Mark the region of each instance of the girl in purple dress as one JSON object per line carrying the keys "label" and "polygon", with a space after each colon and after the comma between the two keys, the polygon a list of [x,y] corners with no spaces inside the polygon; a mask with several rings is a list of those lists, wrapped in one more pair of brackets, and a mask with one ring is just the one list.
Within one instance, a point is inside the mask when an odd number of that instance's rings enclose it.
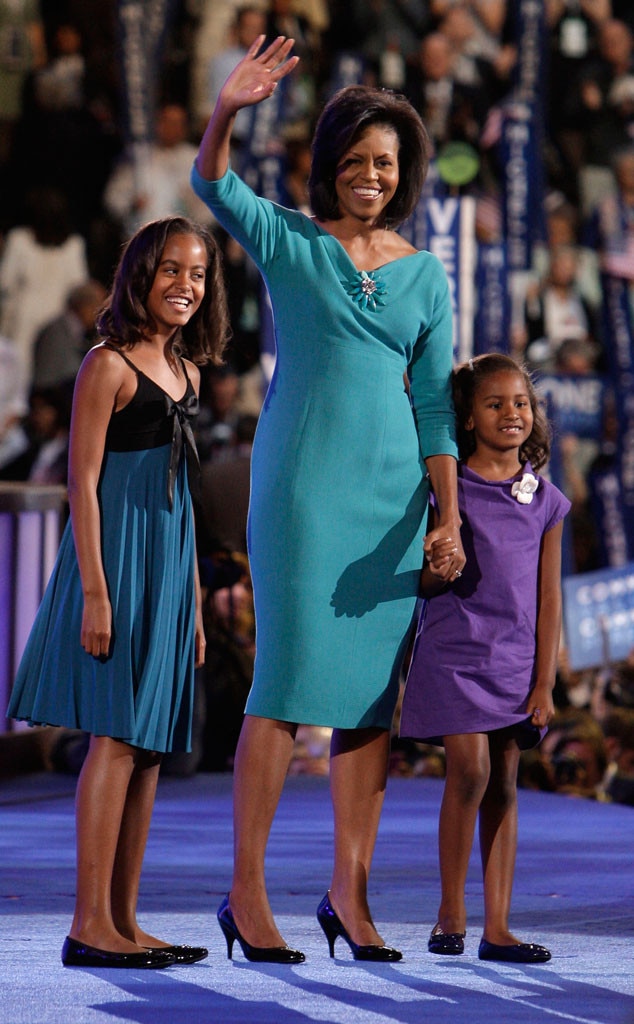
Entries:
{"label": "girl in purple dress", "polygon": [[548,427],[527,371],[506,355],[492,354],[476,357],[454,371],[453,380],[461,461],[458,480],[462,540],[467,560],[463,572],[455,572],[449,585],[440,577],[450,542],[427,544],[420,592],[426,600],[405,691],[401,721],[401,735],[445,746],[446,780],[439,821],[441,896],[438,921],[429,938],[429,951],[440,954],[463,954],[466,929],[465,880],[478,817],[484,888],[485,917],[479,959],[541,964],[550,959],[550,952],[541,945],[519,942],[508,927],[517,840],[516,783],[520,750],[537,744],[554,712],[553,694],[561,624],[561,543],[563,519],[571,505],[562,493],[536,472],[547,462],[550,450]]}

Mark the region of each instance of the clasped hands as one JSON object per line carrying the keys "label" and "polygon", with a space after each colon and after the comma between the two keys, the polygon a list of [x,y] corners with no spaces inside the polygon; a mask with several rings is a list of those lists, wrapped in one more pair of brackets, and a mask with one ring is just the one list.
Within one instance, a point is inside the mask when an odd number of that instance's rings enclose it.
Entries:
{"label": "clasped hands", "polygon": [[439,526],[429,532],[424,539],[424,552],[430,573],[447,583],[449,583],[461,577],[466,560],[463,550],[458,526],[451,528]]}

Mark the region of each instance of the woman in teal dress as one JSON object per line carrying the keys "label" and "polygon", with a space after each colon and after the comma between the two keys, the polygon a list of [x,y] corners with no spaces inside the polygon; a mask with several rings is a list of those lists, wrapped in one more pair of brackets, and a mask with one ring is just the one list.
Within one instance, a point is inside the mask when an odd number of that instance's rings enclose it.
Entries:
{"label": "woman in teal dress", "polygon": [[225,83],[202,142],[191,181],[223,226],[252,256],[264,276],[274,311],[277,351],[276,367],[260,418],[253,453],[249,545],[256,611],[256,666],[235,763],[235,863],[232,887],[218,914],[230,954],[236,938],[248,959],[296,962],[304,955],[286,946],[274,922],[265,889],[264,853],[299,722],[333,727],[330,770],[335,820],[335,859],[332,885],[318,912],[331,949],[337,935],[343,935],[357,959],[400,959],[399,951],[385,946],[373,923],[367,901],[367,883],[386,781],[389,731],[398,692],[399,673],[414,610],[423,551],[428,471],[441,507],[437,538],[456,538],[445,568],[448,577],[463,566],[456,501],[454,423],[449,384],[452,364],[452,313],[446,276],[440,262],[428,252],[417,252],[392,229],[409,215],[420,194],[427,165],[427,141],[422,121],[403,97],[358,86],[342,91],[326,106],[316,130],[310,185],[314,219],[258,198],[229,168],[229,136],[236,111],[266,98],[298,60],[289,56],[293,41],[280,38],[263,51],[260,37]]}
{"label": "woman in teal dress", "polygon": [[162,752],[190,749],[195,664],[202,664],[204,647],[190,486],[198,469],[190,418],[195,415],[200,374],[197,364],[220,359],[228,324],[219,249],[208,233],[182,217],[148,223],[130,240],[122,256],[111,294],[98,322],[102,342],[85,356],[75,385],[70,440],[69,475],[70,517],[54,568],[16,676],[7,715],[37,724],[64,726],[90,733],[89,749],[79,777],[76,796],[77,883],[74,919],[61,952],[67,966],[153,968],[203,959],[208,953],[203,947],[173,946],[146,933],[136,920],[137,895]]}

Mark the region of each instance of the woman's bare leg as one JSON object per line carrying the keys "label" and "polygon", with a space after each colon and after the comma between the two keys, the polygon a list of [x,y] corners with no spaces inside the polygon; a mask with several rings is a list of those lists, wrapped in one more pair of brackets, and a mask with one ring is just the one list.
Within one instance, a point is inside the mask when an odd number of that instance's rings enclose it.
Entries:
{"label": "woman's bare leg", "polygon": [[258,947],[278,947],[286,944],[276,926],[267,896],[265,877],[265,854],[271,828],[291,759],[297,728],[296,724],[247,715],[244,720],[236,752],[234,768],[234,870],[230,898],[230,905],[237,926],[246,942]]}
{"label": "woman's bare leg", "polygon": [[113,921],[119,932],[127,938],[141,946],[156,946],[169,945],[143,931],[137,924],[136,915],[141,873],[155,799],[161,760],[160,755],[147,751],[136,749],[135,754],[135,765],[130,781],[123,813],[112,878],[111,899]]}
{"label": "woman's bare leg", "polygon": [[519,941],[509,930],[509,920],[517,844],[517,775],[520,752],[514,739],[494,734],[490,735],[491,776],[480,810],[479,831],[484,887],[485,920],[483,934],[487,941],[497,944],[513,944]]}
{"label": "woman's bare leg", "polygon": [[134,768],[135,750],[129,745],[110,738],[92,736],[87,754],[77,783],[76,800],[77,886],[75,912],[70,932],[71,937],[85,944],[113,952],[132,953],[141,951],[138,945],[120,934],[112,918],[111,903],[112,878],[120,831],[130,781]]}
{"label": "woman's bare leg", "polygon": [[479,808],[489,779],[488,736],[482,733],[445,736],[446,767],[446,778],[439,819],[439,860],[441,884],[441,899],[438,914],[438,923],[444,933],[464,933],[466,929],[465,885]]}
{"label": "woman's bare leg", "polygon": [[333,875],[330,890],[330,896],[333,907],[354,941],[360,945],[383,944],[383,940],[374,926],[367,900],[367,884],[374,851],[386,786],[390,740],[389,731],[375,729],[334,730],[331,743],[330,778],[334,817],[335,846]]}

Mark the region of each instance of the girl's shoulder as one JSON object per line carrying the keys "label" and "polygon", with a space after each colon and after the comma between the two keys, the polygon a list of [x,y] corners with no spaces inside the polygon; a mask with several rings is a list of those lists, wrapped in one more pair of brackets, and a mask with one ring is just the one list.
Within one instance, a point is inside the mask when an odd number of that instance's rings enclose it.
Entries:
{"label": "girl's shoulder", "polygon": [[95,375],[103,377],[105,383],[108,379],[121,379],[125,374],[130,372],[129,366],[126,361],[123,348],[113,342],[103,341],[90,349],[83,360],[79,372],[80,376]]}

